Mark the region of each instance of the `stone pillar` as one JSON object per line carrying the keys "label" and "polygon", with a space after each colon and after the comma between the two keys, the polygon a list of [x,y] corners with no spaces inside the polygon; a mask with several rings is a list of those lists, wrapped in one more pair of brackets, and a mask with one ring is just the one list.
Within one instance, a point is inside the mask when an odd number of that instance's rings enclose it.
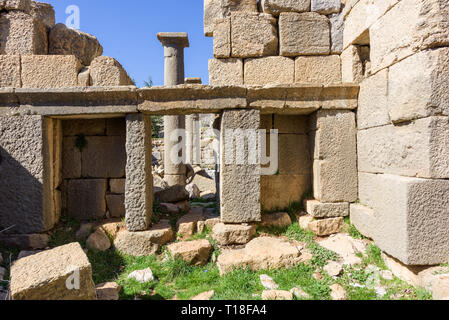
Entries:
{"label": "stone pillar", "polygon": [[[186,116],[186,131],[188,134],[186,142],[187,160],[189,164],[200,164],[201,141],[200,140],[200,125],[199,121],[200,119],[199,114],[194,114]],[[202,84],[201,78],[185,78],[185,84]]]}
{"label": "stone pillar", "polygon": [[257,110],[225,110],[222,115],[221,124],[220,181],[220,197],[221,219],[222,223],[242,223],[259,222],[261,218],[260,191],[260,163],[257,150],[258,138],[258,132],[260,125],[260,112]]}
{"label": "stone pillar", "polygon": [[[165,81],[164,82],[165,86],[175,86],[184,83],[184,48],[189,46],[188,37],[186,33],[158,33],[158,38],[161,42],[164,48],[165,63],[164,72]],[[181,163],[177,164],[172,161],[171,153],[174,147],[180,142],[185,144],[185,139],[172,140],[169,136],[177,129],[185,129],[185,116],[164,116],[164,143],[165,147],[164,156],[164,179],[170,186],[179,184],[185,186],[186,174],[186,170],[185,163]],[[178,154],[185,159],[185,155],[181,149]]]}
{"label": "stone pillar", "polygon": [[126,226],[129,231],[146,231],[150,226],[152,213],[153,199],[152,155],[151,149],[152,145],[152,134],[151,121],[149,117],[142,114],[131,114],[126,117],[126,151],[127,155],[126,170],[125,204],[126,212]]}

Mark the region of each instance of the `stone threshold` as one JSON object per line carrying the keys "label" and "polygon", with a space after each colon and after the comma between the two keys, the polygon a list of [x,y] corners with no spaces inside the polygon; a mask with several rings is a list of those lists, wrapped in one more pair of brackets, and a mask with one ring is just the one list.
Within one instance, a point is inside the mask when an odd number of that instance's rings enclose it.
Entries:
{"label": "stone threshold", "polygon": [[194,84],[186,84],[170,87],[163,86],[139,89],[133,86],[107,87],[83,87],[44,89],[10,88],[0,88],[0,115],[13,115],[30,114],[61,118],[112,117],[133,113],[142,113],[150,115],[177,115],[199,113],[218,113],[226,109],[258,109],[262,114],[267,113],[302,115],[308,115],[319,109],[342,109],[351,110],[356,109],[359,90],[359,85],[349,83],[323,86],[299,84],[291,85],[259,86],[214,86]]}

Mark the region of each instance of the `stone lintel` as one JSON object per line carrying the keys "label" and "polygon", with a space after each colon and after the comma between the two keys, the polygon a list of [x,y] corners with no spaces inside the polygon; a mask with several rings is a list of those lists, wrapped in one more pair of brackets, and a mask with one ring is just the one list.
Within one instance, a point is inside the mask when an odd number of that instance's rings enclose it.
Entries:
{"label": "stone lintel", "polygon": [[189,42],[187,33],[183,32],[162,32],[157,34],[158,39],[164,46],[169,45],[176,45],[184,47],[189,47]]}

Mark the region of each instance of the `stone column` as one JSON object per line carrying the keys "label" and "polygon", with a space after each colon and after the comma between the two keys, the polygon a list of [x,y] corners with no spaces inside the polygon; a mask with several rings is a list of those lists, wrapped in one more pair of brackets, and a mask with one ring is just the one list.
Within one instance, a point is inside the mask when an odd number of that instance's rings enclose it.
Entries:
{"label": "stone column", "polygon": [[128,230],[134,232],[147,230],[150,226],[153,203],[153,188],[152,165],[152,134],[151,121],[149,117],[142,114],[131,114],[126,117],[126,151],[127,155],[126,170],[126,186],[125,191],[126,225]]}
{"label": "stone column", "polygon": [[[161,42],[164,48],[165,66],[164,68],[165,86],[175,86],[184,83],[184,48],[189,46],[188,37],[186,33],[158,33],[158,38]],[[171,134],[177,129],[185,129],[185,116],[164,116],[164,123],[164,179],[170,186],[177,185],[185,185],[186,179],[186,170],[185,163],[181,163],[177,164],[172,161],[171,153],[174,147],[180,142],[185,144],[185,139],[171,140]],[[177,154],[185,159],[186,154],[182,154],[182,150]]]}
{"label": "stone column", "polygon": [[[188,163],[193,165],[194,164],[200,164],[200,155],[199,153],[201,149],[200,143],[200,128],[199,121],[200,119],[199,114],[194,114],[186,116],[186,131],[188,134],[186,142],[187,158]],[[201,78],[185,78],[185,84],[202,84]]]}
{"label": "stone column", "polygon": [[258,132],[260,125],[260,112],[257,110],[225,110],[222,115],[221,124],[220,181],[220,197],[221,219],[222,223],[244,223],[257,222],[261,220],[260,190],[260,163],[257,158]]}

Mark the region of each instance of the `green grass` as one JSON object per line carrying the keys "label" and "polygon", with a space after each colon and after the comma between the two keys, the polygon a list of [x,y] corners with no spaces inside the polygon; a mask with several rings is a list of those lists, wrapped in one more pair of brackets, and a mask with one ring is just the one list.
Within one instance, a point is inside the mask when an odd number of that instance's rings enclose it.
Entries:
{"label": "green grass", "polygon": [[[53,231],[50,237],[49,246],[52,248],[60,246],[74,242],[79,242],[76,238],[76,234],[81,224],[78,220],[68,217],[61,217],[60,221]],[[82,246],[85,243],[80,242]]]}

